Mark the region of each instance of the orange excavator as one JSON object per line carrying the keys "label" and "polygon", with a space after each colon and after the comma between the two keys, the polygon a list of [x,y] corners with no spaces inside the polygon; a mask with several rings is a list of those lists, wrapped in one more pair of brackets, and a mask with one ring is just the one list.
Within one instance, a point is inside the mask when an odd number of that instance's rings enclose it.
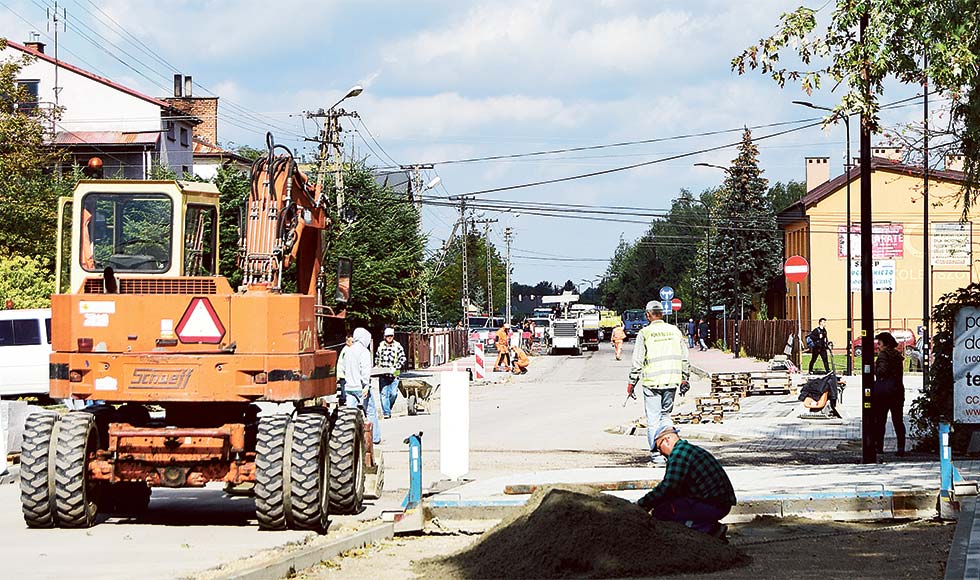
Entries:
{"label": "orange excavator", "polygon": [[29,527],[90,527],[101,513],[135,513],[148,507],[152,488],[200,487],[215,481],[240,491],[252,487],[260,528],[326,530],[329,514],[359,512],[364,498],[381,494],[383,467],[375,455],[361,409],[336,406],[336,363],[345,332],[345,308],[350,296],[351,261],[341,258],[335,270],[322,262],[332,234],[328,194],[308,181],[287,149],[267,136],[268,152],[251,166],[251,188],[242,216],[239,260],[244,282],[236,290],[218,273],[219,191],[209,183],[172,181],[83,180],[59,208],[58,287],[64,269],[68,292],[52,295],[51,397],[72,400],[76,409],[64,414],[39,413],[28,416],[21,458],[21,496],[24,519]]}

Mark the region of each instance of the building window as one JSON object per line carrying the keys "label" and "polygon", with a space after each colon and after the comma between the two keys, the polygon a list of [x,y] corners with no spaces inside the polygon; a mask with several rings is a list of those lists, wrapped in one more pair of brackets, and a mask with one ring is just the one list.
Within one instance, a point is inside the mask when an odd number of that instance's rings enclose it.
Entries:
{"label": "building window", "polygon": [[185,147],[189,145],[189,131],[184,127],[180,127],[180,145]]}
{"label": "building window", "polygon": [[166,130],[167,135],[167,139],[172,142],[176,140],[176,132],[175,134],[176,129],[175,125],[176,125],[174,121],[166,121],[167,132]]}
{"label": "building window", "polygon": [[24,97],[17,103],[16,110],[30,115],[36,113],[38,108],[39,96],[39,80],[16,80],[17,88],[25,93]]}

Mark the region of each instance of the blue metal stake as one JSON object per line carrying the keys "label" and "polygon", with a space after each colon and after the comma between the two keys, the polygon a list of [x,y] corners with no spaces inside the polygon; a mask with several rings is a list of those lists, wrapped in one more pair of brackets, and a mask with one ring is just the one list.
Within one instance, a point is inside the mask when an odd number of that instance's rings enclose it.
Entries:
{"label": "blue metal stake", "polygon": [[421,432],[411,435],[404,442],[410,446],[409,455],[410,481],[409,492],[402,504],[405,509],[412,509],[418,506],[421,502],[422,490],[422,467],[421,460],[422,448],[421,441],[423,433]]}
{"label": "blue metal stake", "polygon": [[954,487],[955,482],[964,480],[952,462],[950,439],[951,425],[947,423],[939,423],[939,440],[941,471],[941,489],[939,495],[939,517],[943,519],[956,519],[959,506],[955,498]]}

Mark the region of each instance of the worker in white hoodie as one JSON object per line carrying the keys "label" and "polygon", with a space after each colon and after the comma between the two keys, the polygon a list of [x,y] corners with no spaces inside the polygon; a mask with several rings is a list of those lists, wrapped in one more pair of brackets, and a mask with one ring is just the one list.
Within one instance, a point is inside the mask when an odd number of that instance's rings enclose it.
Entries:
{"label": "worker in white hoodie", "polygon": [[344,367],[346,406],[364,409],[373,428],[373,443],[378,445],[381,441],[381,432],[375,403],[371,389],[371,376],[372,366],[371,343],[372,339],[370,333],[365,329],[361,327],[354,330],[352,344],[346,350],[343,362]]}

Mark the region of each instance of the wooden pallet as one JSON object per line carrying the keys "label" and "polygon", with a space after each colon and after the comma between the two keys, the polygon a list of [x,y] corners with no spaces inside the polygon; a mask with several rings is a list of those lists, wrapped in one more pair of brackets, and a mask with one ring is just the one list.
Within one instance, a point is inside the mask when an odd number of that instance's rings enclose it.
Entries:
{"label": "wooden pallet", "polygon": [[725,395],[742,397],[748,387],[747,385],[739,385],[737,386],[712,386],[709,393],[713,396],[718,396]]}
{"label": "wooden pallet", "polygon": [[700,406],[703,405],[715,405],[738,404],[741,397],[737,394],[730,395],[724,395],[704,397],[697,397],[695,400],[696,405]]}
{"label": "wooden pallet", "polygon": [[791,393],[792,389],[789,387],[751,387],[745,391],[745,396],[775,395],[787,395]]}
{"label": "wooden pallet", "polygon": [[699,405],[697,408],[700,413],[717,413],[736,412],[740,411],[740,404],[736,403],[735,404],[703,405]]}
{"label": "wooden pallet", "polygon": [[690,424],[713,423],[722,423],[724,419],[724,413],[707,413],[695,412],[693,413],[689,413],[673,415],[672,419],[675,424]]}

